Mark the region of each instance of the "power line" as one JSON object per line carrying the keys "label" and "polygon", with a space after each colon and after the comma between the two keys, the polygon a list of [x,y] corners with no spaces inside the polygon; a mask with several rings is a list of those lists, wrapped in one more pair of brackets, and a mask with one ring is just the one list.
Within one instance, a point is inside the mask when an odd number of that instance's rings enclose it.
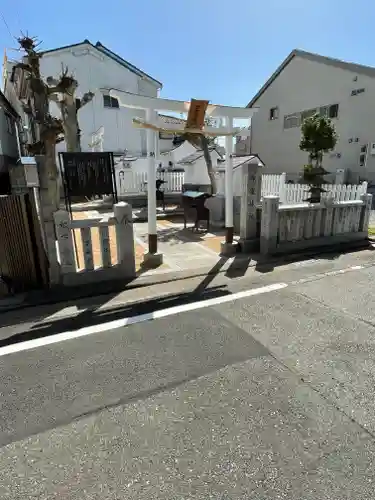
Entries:
{"label": "power line", "polygon": [[3,21],[9,33],[9,34],[13,41],[15,37],[12,34],[8,24],[5,18],[5,17],[2,12],[0,14]]}

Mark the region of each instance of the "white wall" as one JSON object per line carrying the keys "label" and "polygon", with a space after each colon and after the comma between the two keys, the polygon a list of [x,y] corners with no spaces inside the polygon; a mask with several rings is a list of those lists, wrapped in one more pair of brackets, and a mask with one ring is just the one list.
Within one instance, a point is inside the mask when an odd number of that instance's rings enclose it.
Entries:
{"label": "white wall", "polygon": [[[196,152],[196,148],[186,141],[176,148],[172,146],[173,149],[160,155],[160,162],[162,162],[163,167],[168,167],[169,162],[171,161],[175,167],[177,163],[184,158]],[[185,165],[177,165],[183,167]]]}
{"label": "white wall", "polygon": [[[287,172],[288,176],[297,178],[307,160],[307,154],[299,150],[300,127],[284,130],[284,116],[292,113],[332,104],[339,104],[338,119],[333,119],[339,138],[335,152],[341,154],[340,158],[327,154],[324,159],[324,166],[328,171],[333,172],[340,168],[355,170],[362,177],[375,177],[375,157],[370,159],[365,169],[359,166],[360,147],[371,141],[375,142],[375,116],[373,104],[375,100],[375,78],[302,58],[296,56],[254,104],[260,108],[252,120],[252,152],[258,154],[265,163],[264,173],[278,173]],[[269,112],[272,107],[279,107],[279,119],[269,120]],[[350,96],[353,89],[365,88],[365,92],[356,96]],[[353,141],[358,137],[358,142]]]}
{"label": "white wall", "polygon": [[166,153],[174,149],[175,147],[173,143],[173,139],[164,139],[160,140],[159,138],[159,143],[160,153]]}
{"label": "white wall", "polygon": [[[57,77],[61,72],[61,63],[67,66],[79,83],[77,91],[77,97],[81,97],[85,92],[90,91],[96,93],[93,101],[81,109],[78,116],[82,135],[81,143],[83,150],[89,150],[88,145],[91,141],[92,133],[96,132],[102,126],[104,130],[103,151],[122,151],[126,148],[132,154],[139,155],[145,148],[145,131],[132,127],[132,117],[137,116],[143,117],[141,110],[133,110],[125,108],[103,108],[103,97],[100,88],[115,88],[133,93],[157,97],[158,86],[150,80],[143,79],[87,44],[82,45],[53,52],[47,53],[41,58],[41,72],[44,77],[52,76]],[[58,117],[59,111],[55,105],[53,111]]]}
{"label": "white wall", "polygon": [[[210,180],[207,172],[207,168],[203,155],[193,163],[189,164],[184,164],[180,165],[185,168],[185,178],[184,182],[187,183],[197,184],[201,184],[205,185],[210,184]],[[215,151],[211,152],[213,168],[217,169],[217,161],[219,157],[218,153]]]}

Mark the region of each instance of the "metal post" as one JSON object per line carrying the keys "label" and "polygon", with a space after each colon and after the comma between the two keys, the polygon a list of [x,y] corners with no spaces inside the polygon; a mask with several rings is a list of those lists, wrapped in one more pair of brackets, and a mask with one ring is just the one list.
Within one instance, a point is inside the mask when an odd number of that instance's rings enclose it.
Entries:
{"label": "metal post", "polygon": [[[233,136],[226,136],[225,139],[226,159],[225,170],[225,219],[226,235],[225,244],[232,244],[233,242],[234,225],[233,222]],[[227,130],[233,130],[233,118],[225,117],[225,122]]]}
{"label": "metal post", "polygon": [[[154,130],[147,129],[147,145],[148,167],[147,185],[148,193],[148,254],[157,254],[157,228],[156,205],[156,176],[155,153],[156,139]],[[146,119],[148,123],[154,123],[155,117],[155,113],[153,109],[149,108],[146,111]]]}

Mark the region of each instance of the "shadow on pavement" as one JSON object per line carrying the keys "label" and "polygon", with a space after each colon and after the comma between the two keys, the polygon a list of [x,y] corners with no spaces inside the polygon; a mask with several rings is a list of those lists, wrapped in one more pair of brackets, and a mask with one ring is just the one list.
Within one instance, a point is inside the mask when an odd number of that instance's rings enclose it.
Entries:
{"label": "shadow on pavement", "polygon": [[227,262],[228,258],[226,257],[221,257],[217,263],[213,266],[207,275],[195,289],[194,292],[197,293],[201,293],[205,291],[209,285],[215,278],[220,272],[224,264]]}
{"label": "shadow on pavement", "polygon": [[333,261],[346,254],[359,252],[365,250],[373,251],[375,248],[369,245],[364,248],[363,243],[362,243],[357,247],[349,248],[345,248],[341,251],[338,251],[337,248],[331,250],[322,248],[313,250],[310,252],[305,251],[300,253],[282,256],[278,259],[266,261],[258,260],[255,266],[255,271],[262,273],[268,273],[274,271],[275,268],[294,263],[303,265],[304,262],[315,259],[320,260]]}
{"label": "shadow on pavement", "polygon": [[12,335],[4,339],[0,339],[0,348],[12,344],[49,336],[86,327],[100,324],[120,319],[152,313],[156,311],[194,302],[204,300],[225,296],[231,293],[227,290],[225,286],[219,286],[213,287],[208,290],[204,288],[198,288],[191,292],[175,294],[148,300],[141,303],[136,303],[128,304],[124,306],[101,311],[97,309],[86,310],[73,317],[66,317],[48,322],[43,322],[35,324],[26,331]]}
{"label": "shadow on pavement", "polygon": [[225,273],[225,276],[230,279],[233,279],[243,277],[251,266],[251,262],[254,261],[251,255],[241,254],[235,256],[231,264]]}

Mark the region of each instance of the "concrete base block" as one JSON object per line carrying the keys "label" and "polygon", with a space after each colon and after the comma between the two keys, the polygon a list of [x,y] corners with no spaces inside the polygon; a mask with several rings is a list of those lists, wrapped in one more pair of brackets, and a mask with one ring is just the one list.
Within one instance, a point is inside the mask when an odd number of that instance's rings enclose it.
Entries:
{"label": "concrete base block", "polygon": [[163,254],[158,252],[156,253],[145,252],[143,257],[143,261],[142,265],[143,265],[150,268],[154,268],[158,267],[163,264]]}
{"label": "concrete base block", "polygon": [[238,241],[239,251],[242,253],[244,253],[259,252],[259,247],[260,243],[259,242],[259,238],[254,238],[256,239],[241,239]]}
{"label": "concrete base block", "polygon": [[220,254],[224,256],[232,256],[236,254],[237,253],[238,245],[237,241],[236,241],[232,243],[227,243],[224,241],[220,243],[221,247],[221,251]]}
{"label": "concrete base block", "polygon": [[221,229],[225,228],[225,222],[224,220],[220,221],[214,220],[210,220],[210,229]]}

